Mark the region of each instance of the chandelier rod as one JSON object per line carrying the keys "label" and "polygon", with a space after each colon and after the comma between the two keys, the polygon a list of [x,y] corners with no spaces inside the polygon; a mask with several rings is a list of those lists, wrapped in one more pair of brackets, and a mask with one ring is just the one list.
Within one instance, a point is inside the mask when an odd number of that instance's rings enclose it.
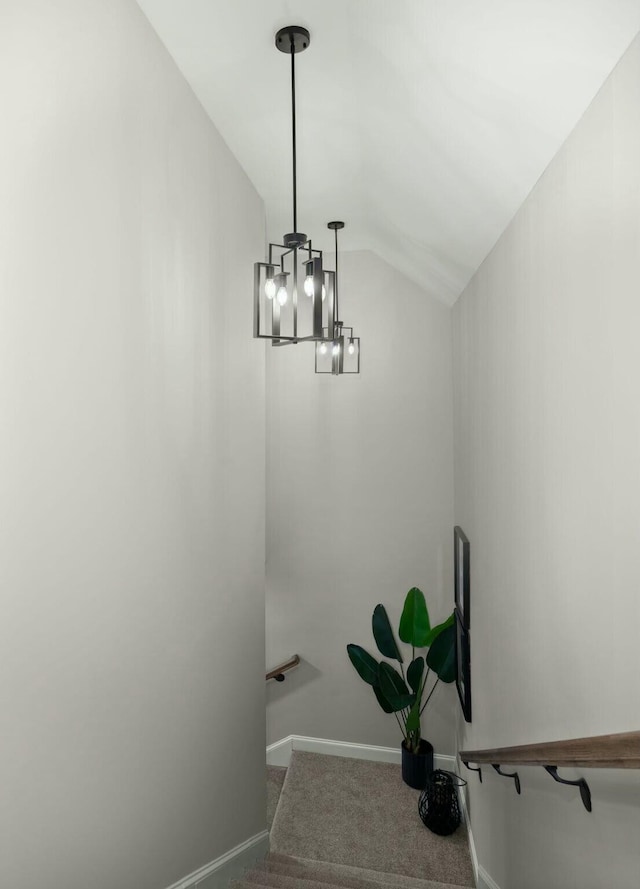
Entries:
{"label": "chandelier rod", "polygon": [[297,168],[296,145],[296,113],[295,90],[295,44],[293,32],[290,37],[291,71],[292,116],[292,146],[293,168],[293,232],[297,232]]}
{"label": "chandelier rod", "polygon": [[338,298],[338,283],[339,279],[338,272],[338,229],[337,225],[334,229],[335,241],[335,303],[334,307],[335,313],[334,318],[337,325],[339,323]]}
{"label": "chandelier rod", "polygon": [[338,252],[338,230],[344,228],[345,222],[335,220],[326,224],[329,229],[334,231],[335,243],[335,268],[334,291],[334,329],[331,335],[335,338],[338,333],[339,335],[339,330],[342,325],[340,318],[338,306],[338,277],[338,265],[339,261]]}

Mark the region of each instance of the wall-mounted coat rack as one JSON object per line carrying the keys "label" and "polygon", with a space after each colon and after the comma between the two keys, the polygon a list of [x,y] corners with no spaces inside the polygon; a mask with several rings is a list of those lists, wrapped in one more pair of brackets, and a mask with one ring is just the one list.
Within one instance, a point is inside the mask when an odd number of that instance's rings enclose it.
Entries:
{"label": "wall-mounted coat rack", "polygon": [[[590,788],[585,778],[570,780],[558,776],[558,768],[640,769],[640,731],[627,732],[491,749],[460,751],[459,755],[462,762],[468,769],[478,772],[482,781],[481,764],[490,763],[499,774],[513,778],[518,793],[520,793],[520,781],[517,773],[510,774],[502,772],[501,765],[515,765],[541,767],[558,783],[578,787],[581,800],[587,812],[592,812],[592,800]],[[471,762],[478,766],[472,768]]]}

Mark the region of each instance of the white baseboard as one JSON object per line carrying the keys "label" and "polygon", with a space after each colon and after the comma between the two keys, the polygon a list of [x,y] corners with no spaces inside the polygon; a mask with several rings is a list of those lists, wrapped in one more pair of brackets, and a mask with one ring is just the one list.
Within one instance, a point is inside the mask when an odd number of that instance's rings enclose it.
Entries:
{"label": "white baseboard", "polygon": [[480,865],[478,868],[478,874],[477,883],[478,889],[500,889],[500,888],[485,870]]}
{"label": "white baseboard", "polygon": [[466,803],[466,795],[461,787],[459,797],[462,809],[463,817],[467,828],[469,843],[469,847],[473,870],[476,886],[480,889],[501,889],[486,871],[483,867],[479,865],[477,855],[473,833]]}
{"label": "white baseboard", "polygon": [[267,831],[263,831],[201,868],[171,885],[168,889],[227,889],[231,880],[240,878],[255,862],[265,857],[269,850],[269,835]]}
{"label": "white baseboard", "polygon": [[[396,764],[401,764],[401,752],[400,745],[396,748],[392,748],[300,736],[296,735],[291,735],[266,747],[267,765],[288,767],[293,750],[368,760],[378,762],[386,762]],[[437,768],[455,770],[456,762],[456,757],[437,753],[434,757],[434,763]]]}
{"label": "white baseboard", "polygon": [[288,767],[290,760],[293,747],[292,746],[293,736],[289,736],[266,747],[266,759],[267,765],[271,766]]}

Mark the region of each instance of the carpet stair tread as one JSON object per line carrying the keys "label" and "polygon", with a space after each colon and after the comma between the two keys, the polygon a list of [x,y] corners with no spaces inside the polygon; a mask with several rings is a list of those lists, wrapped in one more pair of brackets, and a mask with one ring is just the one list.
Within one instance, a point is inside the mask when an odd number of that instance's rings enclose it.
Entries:
{"label": "carpet stair tread", "polygon": [[[266,859],[255,867],[255,871],[264,871],[310,880],[328,887],[340,887],[340,889],[384,889],[391,884],[395,889],[440,889],[440,887],[453,885],[439,882],[345,865],[294,858],[276,853],[271,853]],[[459,886],[455,889],[464,889]]]}
{"label": "carpet stair tread", "polygon": [[411,879],[408,884],[402,877],[391,874],[375,873],[375,880],[364,877],[354,877],[354,872],[362,869],[341,866],[315,867],[315,862],[302,862],[295,864],[284,865],[282,861],[271,863],[268,858],[264,864],[260,865],[244,875],[243,879],[232,884],[235,889],[461,889],[461,887],[432,881]]}

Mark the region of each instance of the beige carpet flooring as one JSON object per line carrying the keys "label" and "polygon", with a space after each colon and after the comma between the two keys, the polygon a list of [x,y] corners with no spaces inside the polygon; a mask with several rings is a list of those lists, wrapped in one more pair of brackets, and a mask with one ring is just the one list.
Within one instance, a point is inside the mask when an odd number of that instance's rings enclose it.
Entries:
{"label": "beige carpet flooring", "polygon": [[[386,885],[400,886],[390,875],[456,886],[474,886],[466,829],[462,826],[451,837],[440,837],[430,832],[422,823],[417,810],[419,793],[402,782],[400,766],[294,751],[284,782],[271,833],[271,856],[264,865],[267,869],[284,856],[290,859],[302,859],[310,866],[321,863],[350,867],[368,872],[366,879],[377,873]],[[316,880],[314,876],[301,877],[298,870],[295,877],[279,872],[278,887],[303,887],[302,879]],[[288,865],[298,869],[300,862]],[[277,885],[270,880],[266,885]]]}

